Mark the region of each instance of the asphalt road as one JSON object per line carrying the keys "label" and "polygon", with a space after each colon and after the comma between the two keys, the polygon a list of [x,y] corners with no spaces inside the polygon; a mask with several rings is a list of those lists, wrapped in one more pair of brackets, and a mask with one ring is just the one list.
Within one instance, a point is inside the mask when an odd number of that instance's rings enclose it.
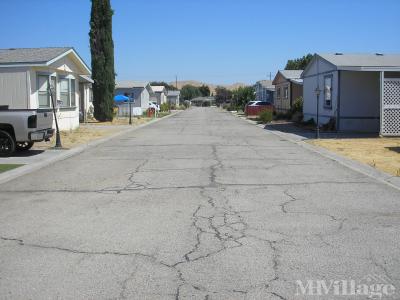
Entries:
{"label": "asphalt road", "polygon": [[[194,108],[170,118],[116,138],[80,154],[0,186],[0,299],[303,299],[316,299],[306,295],[299,295],[299,281],[314,280],[385,280],[396,287],[397,297],[400,289],[400,192],[233,116],[229,113],[211,108]],[[365,299],[349,296],[344,299]],[[318,299],[334,299],[329,296]]]}

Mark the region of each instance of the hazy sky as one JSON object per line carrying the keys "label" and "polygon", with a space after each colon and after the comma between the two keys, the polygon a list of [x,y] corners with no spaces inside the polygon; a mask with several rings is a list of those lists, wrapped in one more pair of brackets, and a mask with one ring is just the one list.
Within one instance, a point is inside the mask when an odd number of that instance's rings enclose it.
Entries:
{"label": "hazy sky", "polygon": [[[213,83],[254,82],[268,77],[284,67],[287,59],[298,57],[310,52],[367,52],[400,53],[399,18],[400,0],[306,0],[302,1],[288,0],[283,1],[251,0],[146,0],[110,0],[115,11],[113,22],[113,34],[115,46],[115,64],[118,79],[174,81],[176,74],[179,80],[198,80]],[[73,46],[90,65],[89,36],[90,0],[0,0],[0,48],[22,47]]]}

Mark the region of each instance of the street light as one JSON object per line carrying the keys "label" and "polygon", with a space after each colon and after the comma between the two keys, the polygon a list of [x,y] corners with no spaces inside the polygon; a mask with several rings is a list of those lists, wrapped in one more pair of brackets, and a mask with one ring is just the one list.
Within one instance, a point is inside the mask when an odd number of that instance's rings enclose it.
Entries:
{"label": "street light", "polygon": [[318,139],[320,138],[319,121],[319,97],[321,93],[321,89],[320,91],[319,86],[317,86],[315,90],[315,93],[317,97],[316,112],[317,116],[316,117],[316,138]]}
{"label": "street light", "polygon": [[132,123],[132,97],[129,97],[129,125],[133,124]]}
{"label": "street light", "polygon": [[53,93],[54,87],[51,87],[49,84],[48,88],[48,92],[50,95],[51,100],[52,104],[53,112],[56,128],[56,138],[55,149],[62,149],[61,139],[60,134],[57,117],[56,110],[56,104],[54,100]]}

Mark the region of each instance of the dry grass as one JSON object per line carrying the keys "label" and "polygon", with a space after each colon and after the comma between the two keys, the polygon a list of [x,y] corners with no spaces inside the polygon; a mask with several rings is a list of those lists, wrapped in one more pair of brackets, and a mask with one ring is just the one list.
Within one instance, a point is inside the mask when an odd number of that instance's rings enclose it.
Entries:
{"label": "dry grass", "polygon": [[369,165],[380,170],[395,176],[400,176],[400,138],[361,138],[357,139],[333,139],[311,140],[309,143],[320,146],[337,153],[350,158]]}
{"label": "dry grass", "polygon": [[[75,130],[69,131],[64,131],[60,132],[62,144],[63,148],[69,149],[89,142],[95,140],[108,136],[119,131],[126,130],[129,125],[129,120],[126,118],[120,118],[118,119],[114,119],[113,122],[100,122],[94,121],[87,124],[81,124],[79,128]],[[55,143],[55,137],[54,135],[50,142],[45,142],[35,143],[33,148],[42,150],[47,149],[54,147]],[[145,123],[153,119],[149,118],[133,118],[132,121],[132,126],[137,126],[141,124]]]}
{"label": "dry grass", "polygon": [[[114,118],[112,122],[98,122],[98,121],[94,119],[89,121],[88,124],[93,125],[129,125],[129,118]],[[132,124],[135,125],[139,125],[147,122],[151,120],[152,120],[152,118],[142,117],[138,118],[132,118]]]}

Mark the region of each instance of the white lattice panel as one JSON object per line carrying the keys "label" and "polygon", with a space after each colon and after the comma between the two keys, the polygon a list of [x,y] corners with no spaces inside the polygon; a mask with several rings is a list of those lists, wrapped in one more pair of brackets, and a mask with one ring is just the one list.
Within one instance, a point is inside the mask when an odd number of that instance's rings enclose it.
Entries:
{"label": "white lattice panel", "polygon": [[400,135],[400,109],[384,109],[383,114],[384,121],[383,124],[382,132],[386,135]]}
{"label": "white lattice panel", "polygon": [[381,131],[382,135],[395,136],[400,136],[400,79],[385,79],[384,82],[383,97],[382,110]]}
{"label": "white lattice panel", "polygon": [[386,78],[384,86],[384,105],[399,105],[400,107],[400,80],[387,80]]}

